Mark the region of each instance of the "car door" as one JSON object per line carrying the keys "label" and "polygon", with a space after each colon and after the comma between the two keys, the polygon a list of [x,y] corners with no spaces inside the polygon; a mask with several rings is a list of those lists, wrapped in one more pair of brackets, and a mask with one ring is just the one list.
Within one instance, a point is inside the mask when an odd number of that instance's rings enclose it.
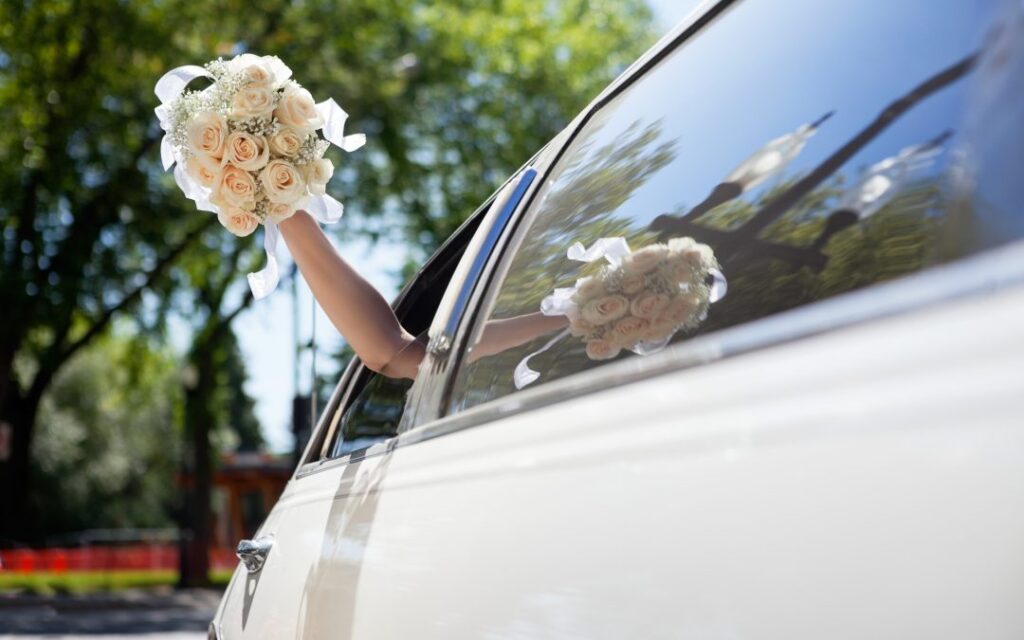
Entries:
{"label": "car door", "polygon": [[[406,411],[406,397],[414,381],[383,377],[368,369],[356,357],[346,369],[302,457],[299,468],[254,539],[270,545],[263,565],[253,572],[239,565],[223,598],[212,628],[221,638],[264,637],[336,637],[353,622],[355,614],[355,590],[358,583],[362,549],[375,509],[378,486],[385,473],[403,415]],[[486,258],[488,250],[479,237],[495,239],[510,216],[536,172],[529,168],[513,177],[442,246],[400,294],[394,308],[403,326],[415,335],[424,334],[435,315],[450,281],[462,262],[472,264]],[[416,383],[429,384],[429,372],[422,372]]]}
{"label": "car door", "polygon": [[[332,478],[348,492],[320,515],[314,538],[334,537],[303,584],[302,636],[374,638],[1020,637],[1024,479],[1020,312],[1024,304],[1020,166],[1022,83],[1020,3],[939,1],[820,3],[719,2],[603,97],[570,132],[572,140],[525,194],[527,204],[493,245],[491,261],[459,270],[466,277],[432,323],[425,377],[415,385],[398,435],[381,454]],[[502,350],[484,349],[489,324],[537,312],[544,297],[590,273],[568,250],[618,236],[634,249],[687,237],[712,249],[728,285],[726,295],[658,352],[594,361],[579,338],[553,332]],[[524,362],[539,377],[524,386],[515,374]]]}
{"label": "car door", "polygon": [[[1020,637],[1024,479],[1024,389],[1018,371],[1024,352],[1018,319],[1024,300],[1024,229],[1019,208],[1024,54],[1019,3],[938,1],[823,3],[718,2],[640,64],[571,126],[550,163],[541,163],[512,220],[496,235],[477,233],[488,260],[464,258],[430,327],[430,345],[395,438],[308,477],[310,494],[289,504],[314,510],[301,524],[293,509],[275,509],[275,527],[310,541],[301,559],[271,551],[267,567],[298,560],[289,578],[251,599],[271,637],[403,638]],[[535,313],[546,296],[588,274],[568,249],[618,236],[637,248],[688,236],[712,249],[728,284],[726,295],[658,352],[593,361],[578,338],[552,332],[497,352],[481,348],[489,323]],[[230,593],[221,620],[236,625],[246,606]],[[540,377],[522,386],[515,375],[523,362]],[[231,590],[250,593],[241,572]]]}

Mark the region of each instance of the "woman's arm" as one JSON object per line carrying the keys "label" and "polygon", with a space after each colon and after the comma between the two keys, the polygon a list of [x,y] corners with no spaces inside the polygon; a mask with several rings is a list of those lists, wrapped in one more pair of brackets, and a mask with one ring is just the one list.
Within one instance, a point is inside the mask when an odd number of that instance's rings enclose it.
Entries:
{"label": "woman's arm", "polygon": [[416,372],[424,354],[424,346],[402,328],[392,309],[379,292],[342,258],[321,230],[318,224],[307,212],[300,210],[279,225],[282,234],[290,251],[314,295],[334,326],[345,338],[368,368],[391,377],[415,378]]}

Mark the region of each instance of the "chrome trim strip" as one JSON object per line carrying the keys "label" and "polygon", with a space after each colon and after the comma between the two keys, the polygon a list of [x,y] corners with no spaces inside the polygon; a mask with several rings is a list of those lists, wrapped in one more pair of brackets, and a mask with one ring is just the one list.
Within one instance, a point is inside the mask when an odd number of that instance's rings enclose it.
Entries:
{"label": "chrome trim strip", "polygon": [[305,475],[490,422],[508,416],[521,413],[596,392],[841,329],[1024,285],[1024,240],[1006,246],[922,271],[890,282],[878,284],[683,342],[651,356],[630,358],[602,366],[584,375],[577,374],[509,395],[409,430],[389,440],[303,471]]}
{"label": "chrome trim strip", "polygon": [[526,191],[537,175],[536,169],[529,167],[522,171],[514,189],[493,222],[492,226],[488,229],[470,266],[458,294],[451,307],[443,332],[431,340],[446,344],[434,345],[450,348],[452,339],[465,313],[470,296],[477,284],[485,265],[491,258],[495,245],[504,231],[509,220],[516,210]]}

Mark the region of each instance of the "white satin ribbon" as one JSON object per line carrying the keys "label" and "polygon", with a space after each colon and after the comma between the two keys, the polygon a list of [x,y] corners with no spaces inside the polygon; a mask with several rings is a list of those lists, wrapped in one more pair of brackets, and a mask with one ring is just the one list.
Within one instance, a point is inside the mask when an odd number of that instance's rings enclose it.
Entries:
{"label": "white satin ribbon", "polygon": [[276,251],[280,234],[277,224],[269,220],[264,223],[264,246],[267,257],[267,265],[260,271],[247,274],[247,279],[254,298],[258,300],[267,296],[275,289],[280,279],[279,269]]}
{"label": "white satin ribbon", "polygon": [[714,303],[724,298],[728,290],[728,283],[723,273],[717,269],[710,269],[709,272],[713,279],[709,295],[709,302]]}
{"label": "white satin ribbon", "polygon": [[324,122],[322,129],[325,139],[347,152],[352,152],[365,145],[366,139],[365,134],[358,134],[344,135],[344,128],[348,115],[333,99],[330,98],[316,105],[316,110]]}
{"label": "white satin ribbon", "polygon": [[624,257],[630,254],[630,249],[624,237],[599,238],[590,248],[585,248],[583,244],[579,242],[574,243],[567,251],[567,257],[572,260],[589,263],[604,258],[613,266],[618,266]]}
{"label": "white satin ribbon", "polygon": [[550,340],[540,349],[529,354],[518,363],[514,371],[513,378],[514,384],[517,390],[520,390],[539,379],[540,373],[530,368],[528,365],[529,360],[533,357],[547,351],[559,341],[569,334],[569,330],[565,329]]}
{"label": "white satin ribbon", "polygon": [[[179,97],[189,83],[197,77],[212,77],[204,68],[194,65],[185,65],[171,70],[162,76],[155,85],[154,91],[161,103],[155,110],[162,129],[166,131],[170,128],[168,103]],[[166,172],[175,162],[180,160],[175,153],[169,138],[165,135],[162,140],[160,149],[162,165]]]}
{"label": "white satin ribbon", "polygon": [[[256,300],[264,298],[274,290],[279,282],[279,268],[276,251],[280,236],[279,228],[274,222],[267,220],[264,224],[265,229],[264,247],[267,258],[267,264],[262,270],[247,274],[247,279],[253,295]],[[310,197],[300,202],[298,207],[307,210],[319,223],[326,224],[337,222],[343,214],[343,205],[331,196],[325,195]]]}

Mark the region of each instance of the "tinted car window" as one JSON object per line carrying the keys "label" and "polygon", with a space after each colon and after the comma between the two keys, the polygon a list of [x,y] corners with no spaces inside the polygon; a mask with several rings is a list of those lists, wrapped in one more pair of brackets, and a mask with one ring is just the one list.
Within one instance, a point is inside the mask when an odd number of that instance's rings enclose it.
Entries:
{"label": "tinted car window", "polygon": [[[781,0],[736,4],[592,116],[543,185],[498,271],[495,290],[451,390],[451,412],[601,365],[615,351],[619,360],[666,346],[648,314],[645,342],[636,343],[643,321],[626,327],[620,345],[588,356],[586,340],[617,339],[605,324],[590,334],[568,335],[549,323],[525,344],[497,350],[488,346],[488,326],[536,313],[555,291],[570,292],[582,277],[594,276],[613,294],[621,296],[613,260],[578,260],[585,251],[624,241],[631,251],[675,241],[655,251],[659,270],[688,246],[707,268],[681,290],[667,291],[685,322],[669,339],[670,344],[914,272],[1024,236],[1023,182],[1024,29],[1020,2],[919,0],[828,3]],[[645,291],[665,290],[663,281],[644,275]]]}

